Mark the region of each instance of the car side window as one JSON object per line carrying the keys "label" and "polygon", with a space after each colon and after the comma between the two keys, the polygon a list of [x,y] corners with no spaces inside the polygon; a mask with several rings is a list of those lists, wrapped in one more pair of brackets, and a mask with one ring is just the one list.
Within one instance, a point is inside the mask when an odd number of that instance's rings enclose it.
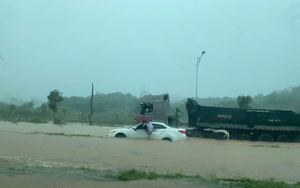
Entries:
{"label": "car side window", "polygon": [[144,126],[141,124],[137,126],[137,129],[146,129],[146,126]]}
{"label": "car side window", "polygon": [[154,129],[166,129],[166,127],[162,125],[158,124],[153,124]]}

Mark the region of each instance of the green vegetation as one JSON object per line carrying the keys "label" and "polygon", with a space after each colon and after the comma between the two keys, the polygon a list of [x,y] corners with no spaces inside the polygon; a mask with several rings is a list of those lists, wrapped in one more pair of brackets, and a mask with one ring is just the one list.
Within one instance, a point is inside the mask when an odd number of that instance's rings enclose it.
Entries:
{"label": "green vegetation", "polygon": [[174,173],[167,172],[167,174],[165,176],[166,179],[179,179],[184,177],[182,173],[183,172],[176,173],[178,172],[172,172]]}
{"label": "green vegetation", "polygon": [[147,177],[148,180],[153,180],[158,179],[160,175],[155,171],[149,171]]}
{"label": "green vegetation", "polygon": [[82,165],[77,167],[68,166],[64,167],[34,166],[29,166],[25,164],[11,163],[1,162],[2,168],[0,168],[0,172],[4,174],[8,174],[13,175],[14,173],[23,174],[41,173],[50,174],[73,175],[80,176],[91,179],[105,181],[117,180],[124,181],[136,181],[145,179],[146,180],[158,180],[162,179],[167,180],[173,180],[192,181],[201,185],[206,185],[210,187],[229,188],[270,188],[268,187],[277,188],[300,188],[300,182],[292,184],[282,181],[278,181],[273,178],[258,180],[242,177],[244,178],[218,178],[214,173],[207,177],[203,177],[199,175],[185,175],[181,172],[168,172],[165,174],[161,174],[154,171],[149,171],[133,169],[123,170],[116,172],[110,169],[104,170],[95,169],[90,166],[86,166]]}
{"label": "green vegetation", "polygon": [[267,147],[276,148],[280,148],[282,147],[278,145],[280,144],[275,144],[277,145],[254,145],[251,147]]}
{"label": "green vegetation", "polygon": [[181,172],[168,172],[165,174],[160,174],[155,171],[149,171],[147,172],[143,170],[129,169],[131,170],[123,170],[119,171],[117,175],[115,177],[110,171],[110,176],[118,179],[124,181],[138,180],[145,179],[151,180],[160,179],[195,179],[207,182],[213,182],[217,184],[219,183],[220,179],[217,178],[214,174],[209,176],[208,178],[204,178],[198,175],[193,176],[185,175]]}
{"label": "green vegetation", "polygon": [[[47,111],[48,107],[46,103],[43,103],[36,108],[30,107],[29,103],[20,104],[16,99],[12,99],[9,103],[0,102],[0,120],[16,122],[20,121],[41,123],[51,121],[55,111],[55,119],[56,123],[61,122],[82,122],[81,116],[82,112],[84,114],[83,121],[87,125],[89,122],[88,115],[90,115],[90,101],[91,97],[76,97],[74,96],[69,98],[64,97],[62,102],[56,103],[57,110],[56,108],[52,115],[50,110]],[[93,125],[107,124],[112,125],[129,124],[133,124],[136,122],[133,119],[135,116],[141,99],[137,98],[130,94],[123,94],[119,92],[115,93],[107,94],[103,94],[97,93],[94,97],[94,104]],[[59,92],[60,91],[56,91],[56,97]],[[118,119],[116,119],[116,114],[118,114]]]}
{"label": "green vegetation", "polygon": [[45,121],[39,117],[32,117],[32,118],[28,120],[32,123],[46,123],[46,121]]}
{"label": "green vegetation", "polygon": [[62,112],[64,116],[65,116],[67,112],[67,108],[63,106],[61,109]]}
{"label": "green vegetation", "polygon": [[[140,103],[143,99],[134,96],[128,93],[124,94],[120,92],[104,94],[97,92],[93,97],[93,125],[106,124],[114,125],[119,124],[132,124],[136,123],[133,119],[135,116]],[[79,97],[75,96],[69,97],[62,97],[60,91],[55,90],[50,93],[48,106],[52,108],[52,112],[55,113],[55,119],[59,122],[82,122],[81,114],[84,114],[83,121],[86,125],[90,123],[89,117],[91,109],[90,106],[92,96],[84,97]],[[47,101],[36,107],[34,107],[36,102],[32,101],[21,103],[16,99],[12,97],[11,101],[0,102],[0,120],[13,121],[11,122],[23,121],[41,123],[50,121],[53,116],[47,106]],[[251,107],[254,108],[271,109],[292,110],[300,114],[300,86],[279,91],[275,91],[270,94],[265,96],[260,94],[252,97]],[[207,106],[228,107],[238,108],[238,98],[228,97],[223,97],[221,98],[200,98],[196,99],[199,104]],[[182,111],[184,115],[180,119],[181,122],[187,122],[187,116],[185,108],[185,104],[186,98],[181,101],[176,102],[172,102],[172,96],[170,96],[171,100],[171,107],[167,115],[174,115],[177,108]],[[245,101],[240,105],[249,107],[249,103],[246,105]],[[248,97],[244,95],[245,99]]]}
{"label": "green vegetation", "polygon": [[239,97],[238,95],[237,102],[239,107],[242,108],[250,108],[249,104],[252,102],[252,97],[248,95],[246,96],[244,96],[240,95]]}
{"label": "green vegetation", "polygon": [[88,171],[97,171],[91,168],[92,167],[82,165],[79,169],[81,170]]}
{"label": "green vegetation", "polygon": [[148,175],[145,171],[141,171],[133,169],[129,170],[120,171],[118,175],[117,176],[118,179],[123,181],[134,180],[147,179]]}
{"label": "green vegetation", "polygon": [[183,175],[182,172],[176,173],[172,172],[174,173],[167,172],[164,176],[163,174],[159,174],[155,171],[149,171],[149,172],[133,169],[129,169],[131,170],[124,170],[120,171],[116,177],[120,180],[124,181],[135,180],[146,179],[150,180],[159,179],[180,179],[188,176]]}
{"label": "green vegetation", "polygon": [[223,185],[226,185],[230,187],[234,187],[251,188],[299,188],[300,186],[300,182],[298,182],[295,184],[289,184],[283,181],[277,181],[273,178],[271,178],[263,180],[255,180],[247,178],[240,178],[238,179],[221,179],[224,181]]}
{"label": "green vegetation", "polygon": [[276,188],[299,188],[300,182],[293,184],[289,184],[283,181],[277,181],[273,178],[266,179],[262,180],[256,180],[248,178],[238,178],[234,179],[230,178],[219,178],[214,174],[210,175],[208,178],[204,178],[198,175],[194,176],[185,175],[181,172],[177,173],[171,173],[167,172],[167,174],[159,174],[154,171],[149,171],[149,172],[133,169],[128,170],[123,170],[119,172],[117,176],[114,176],[110,170],[109,177],[115,177],[122,181],[128,181],[146,179],[150,180],[161,179],[178,179],[193,180],[197,180],[201,184],[220,185],[228,187],[251,188],[265,188],[269,187]]}
{"label": "green vegetation", "polygon": [[47,110],[47,104],[46,103],[42,103],[40,107],[42,114],[42,120],[44,120],[44,117]]}
{"label": "green vegetation", "polygon": [[58,110],[57,104],[63,101],[65,99],[62,97],[62,93],[57,90],[53,90],[53,92],[52,90],[48,96],[47,95],[48,102],[48,106],[53,112],[53,123],[55,123],[55,114]]}

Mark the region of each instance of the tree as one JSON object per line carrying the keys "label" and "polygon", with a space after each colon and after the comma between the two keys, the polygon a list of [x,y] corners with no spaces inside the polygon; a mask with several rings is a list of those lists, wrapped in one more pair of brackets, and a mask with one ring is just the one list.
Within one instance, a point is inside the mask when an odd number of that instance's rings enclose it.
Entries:
{"label": "tree", "polygon": [[15,106],[17,105],[11,104],[9,106],[8,115],[11,116],[15,113],[17,107]]}
{"label": "tree", "polygon": [[33,100],[27,103],[29,108],[32,109],[34,107],[35,103]]}
{"label": "tree", "polygon": [[61,109],[62,113],[65,115],[67,113],[67,109],[64,105]]}
{"label": "tree", "polygon": [[64,116],[64,118],[67,112],[67,109],[64,105],[61,109],[62,112]]}
{"label": "tree", "polygon": [[47,96],[48,100],[48,106],[53,112],[53,123],[55,123],[55,114],[58,110],[57,105],[58,103],[63,101],[64,99],[62,95],[62,93],[55,89],[56,90],[51,91],[49,95]]}
{"label": "tree", "polygon": [[42,103],[40,107],[42,114],[42,118],[44,121],[44,116],[46,112],[47,108],[47,104],[43,103],[43,105]]}
{"label": "tree", "polygon": [[240,108],[250,108],[249,104],[252,103],[252,97],[248,95],[246,96],[244,96],[240,95],[239,97],[238,95],[237,102]]}

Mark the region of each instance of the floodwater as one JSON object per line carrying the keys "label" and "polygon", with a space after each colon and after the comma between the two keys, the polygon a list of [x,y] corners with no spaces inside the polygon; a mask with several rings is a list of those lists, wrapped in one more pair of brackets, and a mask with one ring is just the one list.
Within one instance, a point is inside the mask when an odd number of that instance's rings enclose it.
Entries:
{"label": "floodwater", "polygon": [[193,187],[200,187],[196,182],[187,182],[183,180],[145,180],[122,182],[109,177],[108,174],[130,169],[153,171],[163,174],[175,172],[187,175],[199,175],[205,177],[215,174],[217,177],[232,178],[246,177],[256,179],[273,178],[291,183],[300,182],[300,143],[272,143],[224,140],[220,141],[216,140],[195,138],[189,138],[185,141],[171,142],[155,140],[129,139],[105,138],[107,132],[115,127],[83,126],[79,124],[71,124],[60,126],[49,124],[14,123],[0,121],[0,182],[3,187],[110,187],[181,187],[186,186]]}

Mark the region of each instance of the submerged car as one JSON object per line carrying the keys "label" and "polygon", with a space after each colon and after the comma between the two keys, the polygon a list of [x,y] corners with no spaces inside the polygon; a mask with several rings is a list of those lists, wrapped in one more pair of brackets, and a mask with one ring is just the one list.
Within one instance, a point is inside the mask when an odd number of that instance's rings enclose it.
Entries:
{"label": "submerged car", "polygon": [[[150,122],[153,126],[153,131],[150,137],[150,139],[164,140],[173,141],[184,140],[187,138],[186,135],[186,131],[185,129],[175,128],[169,126],[163,123],[159,122]],[[127,137],[128,138],[132,138],[147,139],[148,135],[147,133],[146,126],[144,126],[140,123],[136,125],[128,128],[124,128],[114,129],[110,131],[109,132],[107,136],[108,137],[112,137],[123,138]]]}

